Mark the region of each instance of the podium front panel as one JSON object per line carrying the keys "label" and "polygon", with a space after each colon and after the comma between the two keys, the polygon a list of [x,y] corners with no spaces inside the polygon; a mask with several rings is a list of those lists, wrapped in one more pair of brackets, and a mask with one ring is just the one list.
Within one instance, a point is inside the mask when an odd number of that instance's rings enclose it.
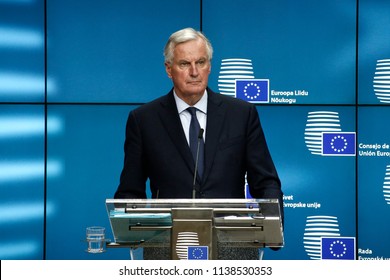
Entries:
{"label": "podium front panel", "polygon": [[114,239],[114,244],[132,247],[171,247],[172,259],[187,258],[189,247],[193,245],[206,246],[210,258],[216,258],[216,246],[225,247],[282,247],[284,243],[283,231],[278,199],[107,199],[106,204]]}

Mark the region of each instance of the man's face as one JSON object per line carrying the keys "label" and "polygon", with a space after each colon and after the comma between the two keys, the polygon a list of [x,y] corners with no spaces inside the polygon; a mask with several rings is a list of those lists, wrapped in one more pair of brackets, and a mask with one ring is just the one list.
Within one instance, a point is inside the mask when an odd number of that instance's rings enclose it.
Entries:
{"label": "man's face", "polygon": [[185,100],[196,98],[197,95],[200,99],[206,88],[208,83],[208,79],[211,69],[210,61],[207,59],[207,55],[205,43],[200,39],[196,40],[192,40],[184,43],[178,44],[174,50],[174,56],[172,64],[165,63],[165,65],[168,77],[172,79],[176,93],[181,99]]}

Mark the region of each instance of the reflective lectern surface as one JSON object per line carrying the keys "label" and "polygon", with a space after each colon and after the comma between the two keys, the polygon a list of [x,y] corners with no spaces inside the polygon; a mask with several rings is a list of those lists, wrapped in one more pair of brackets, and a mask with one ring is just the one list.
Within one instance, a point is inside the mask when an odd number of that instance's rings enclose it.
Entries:
{"label": "reflective lectern surface", "polygon": [[184,235],[188,239],[189,234],[196,234],[198,244],[202,244],[202,238],[206,245],[212,247],[214,242],[221,246],[248,247],[282,247],[284,244],[283,231],[280,214],[280,207],[277,199],[106,199],[106,206],[116,246],[141,247],[171,247],[174,241],[176,248]]}

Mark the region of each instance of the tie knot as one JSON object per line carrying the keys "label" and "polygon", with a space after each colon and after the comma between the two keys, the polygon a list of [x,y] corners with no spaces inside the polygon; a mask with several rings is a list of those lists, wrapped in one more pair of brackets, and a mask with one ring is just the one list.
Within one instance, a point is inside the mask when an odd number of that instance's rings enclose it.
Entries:
{"label": "tie knot", "polygon": [[189,107],[186,109],[190,112],[191,116],[196,116],[196,111],[198,110],[194,107]]}

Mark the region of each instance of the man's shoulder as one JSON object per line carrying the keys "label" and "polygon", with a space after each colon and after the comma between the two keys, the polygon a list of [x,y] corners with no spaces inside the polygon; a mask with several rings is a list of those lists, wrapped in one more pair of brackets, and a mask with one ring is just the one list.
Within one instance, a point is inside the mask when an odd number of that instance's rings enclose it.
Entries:
{"label": "man's shoulder", "polygon": [[141,105],[137,108],[134,111],[138,113],[147,112],[153,111],[158,109],[160,107],[169,104],[171,96],[170,97],[171,93],[168,93],[168,94],[161,96],[144,104]]}

